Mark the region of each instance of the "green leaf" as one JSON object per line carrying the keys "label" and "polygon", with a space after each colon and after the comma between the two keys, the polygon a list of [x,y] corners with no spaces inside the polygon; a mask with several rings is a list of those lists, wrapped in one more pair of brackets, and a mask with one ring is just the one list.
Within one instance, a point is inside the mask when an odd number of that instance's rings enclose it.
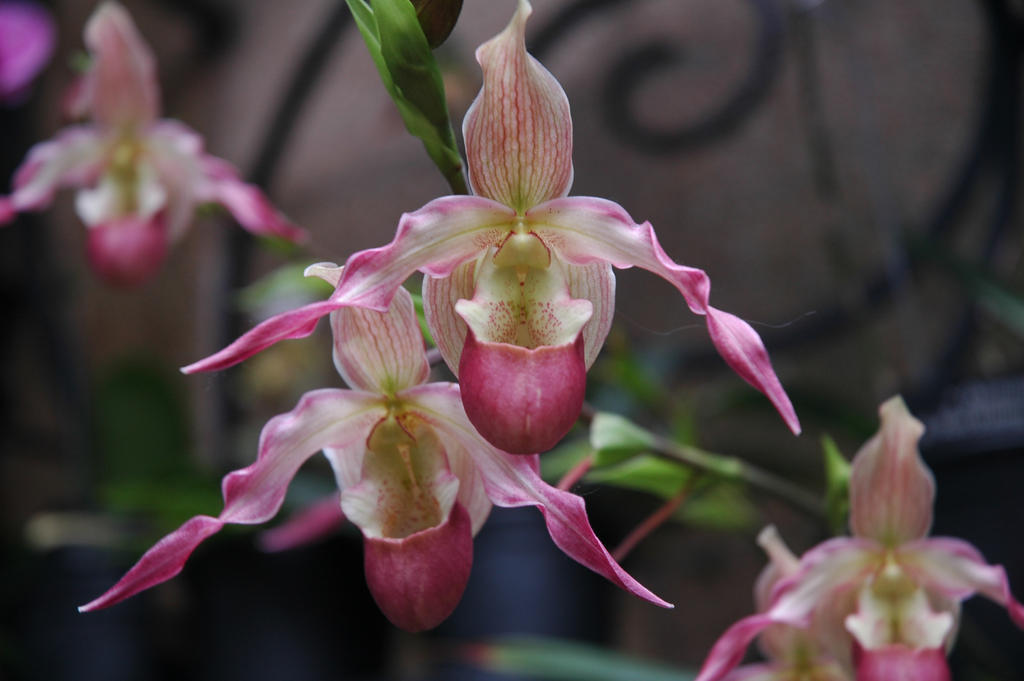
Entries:
{"label": "green leaf", "polygon": [[606,412],[598,412],[593,418],[590,428],[590,441],[595,453],[595,466],[605,466],[615,464],[649,450],[655,445],[654,440],[648,432],[620,415]]}
{"label": "green leaf", "polygon": [[545,453],[540,457],[541,473],[543,479],[554,485],[585,457],[590,455],[592,451],[589,441],[584,438],[565,439],[554,449]]}
{"label": "green leaf", "polygon": [[408,131],[421,140],[429,156],[442,173],[455,193],[463,194],[468,192],[462,172],[462,163],[451,124],[440,70],[417,18],[415,9],[409,0],[371,0],[369,5],[363,0],[346,0],[385,88],[395,103]]}
{"label": "green leaf", "polygon": [[534,678],[558,681],[692,681],[696,675],[693,671],[655,663],[611,652],[598,647],[564,640],[523,637],[514,637],[472,647],[470,657],[482,669],[505,673],[528,675]]}
{"label": "green leaf", "polygon": [[680,509],[676,514],[677,520],[692,526],[723,531],[739,531],[753,528],[759,522],[760,516],[756,507],[750,500],[745,491],[745,487],[736,484],[716,481],[695,493]]}
{"label": "green leaf", "polygon": [[590,471],[587,476],[588,481],[645,492],[667,499],[676,496],[687,482],[691,480],[694,474],[690,469],[678,463],[649,455],[639,455],[619,464]]}
{"label": "green leaf", "polygon": [[851,465],[842,454],[831,437],[825,435],[821,441],[824,462],[826,487],[825,494],[825,501],[826,519],[830,528],[834,533],[839,534],[843,532],[849,510],[849,484],[851,469]]}

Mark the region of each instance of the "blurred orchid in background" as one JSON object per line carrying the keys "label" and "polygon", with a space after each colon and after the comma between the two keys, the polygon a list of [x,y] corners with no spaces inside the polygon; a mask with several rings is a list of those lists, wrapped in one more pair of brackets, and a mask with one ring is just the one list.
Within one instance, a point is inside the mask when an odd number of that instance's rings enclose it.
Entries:
{"label": "blurred orchid in background", "polygon": [[[336,368],[352,389],[321,389],[304,394],[295,410],[269,420],[261,435],[258,460],[247,468],[230,473],[223,480],[224,509],[218,517],[196,516],[156,544],[115,586],[80,610],[104,608],[178,574],[195,547],[228,523],[261,524],[277,513],[297,468],[322,449],[334,469],[344,516],[362,530],[367,583],[379,607],[395,625],[413,631],[432,628],[445,619],[459,602],[471,570],[473,536],[481,528],[493,503],[503,507],[536,506],[542,511],[552,540],[568,555],[628,591],[657,605],[672,607],[627,575],[591,530],[582,497],[548,486],[538,475],[539,457],[512,456],[489,445],[467,420],[455,383],[425,383],[430,371],[410,294],[400,288],[385,312],[348,307],[331,314]],[[308,270],[336,285],[342,268],[320,265]]]}
{"label": "blurred orchid in background", "polygon": [[53,52],[55,40],[54,22],[49,13],[39,5],[27,2],[0,2],[0,103],[16,103],[24,97],[30,83],[48,62]]}
{"label": "blurred orchid in background", "polygon": [[41,210],[48,206],[59,187],[77,187],[76,211],[89,230],[88,251],[94,270],[108,282],[123,285],[138,284],[155,273],[166,256],[168,245],[181,237],[191,222],[197,203],[214,202],[225,206],[244,228],[256,234],[278,236],[294,241],[305,234],[274,209],[260,190],[242,181],[231,164],[205,153],[201,137],[178,121],[157,118],[161,104],[153,56],[123,7],[114,2],[104,2],[88,21],[83,35],[92,60],[88,72],[73,87],[68,108],[90,116],[92,122],[65,128],[53,139],[34,146],[14,177],[12,194],[0,198],[0,224],[11,221],[17,212]]}
{"label": "blurred orchid in background", "polygon": [[[772,624],[759,633],[760,647],[768,661],[735,668],[724,677],[724,681],[851,681],[852,677],[824,648],[815,638],[816,623],[819,629],[829,623],[825,619],[814,620],[808,631],[788,624]],[[769,556],[770,561],[756,581],[754,593],[758,611],[763,613],[770,606],[772,592],[780,580],[793,576],[799,570],[799,560],[787,548],[772,525],[762,531],[758,538],[758,542]]]}
{"label": "blurred orchid in background", "polygon": [[309,335],[321,315],[352,305],[384,311],[402,282],[418,270],[424,273],[423,296],[427,322],[444,360],[459,377],[466,413],[483,436],[498,448],[517,453],[543,452],[555,445],[575,423],[582,405],[587,370],[596,358],[609,331],[614,311],[614,268],[641,267],[662,276],[680,291],[693,313],[705,315],[712,340],[729,367],[768,396],[793,432],[801,430],[794,410],[774,372],[759,336],[747,323],[708,304],[710,281],[703,271],[676,264],[664,254],[649,223],[638,224],[617,204],[600,198],[566,197],[572,181],[572,124],[566,95],[554,77],[525,51],[525,24],[532,7],[522,0],[508,28],[476,51],[484,76],[483,88],[463,120],[472,196],[443,196],[400,219],[396,237],[389,245],[353,254],[331,298],[270,318],[215,355],[185,368],[186,373],[228,367],[280,340]]}
{"label": "blurred orchid in background", "polygon": [[[961,602],[978,592],[1005,607],[1013,621],[1024,629],[1024,606],[1012,596],[1003,567],[988,565],[974,547],[960,539],[927,536],[931,525],[935,484],[916,447],[925,428],[907,410],[901,398],[895,396],[880,407],[881,429],[860,449],[853,462],[850,483],[850,525],[854,536],[831,539],[808,551],[772,588],[767,608],[736,623],[715,643],[697,681],[716,681],[725,677],[742,658],[747,645],[759,634],[776,626],[791,626],[807,631],[860,681],[949,681],[946,654],[954,642]],[[781,542],[770,542],[771,550],[779,554]]]}

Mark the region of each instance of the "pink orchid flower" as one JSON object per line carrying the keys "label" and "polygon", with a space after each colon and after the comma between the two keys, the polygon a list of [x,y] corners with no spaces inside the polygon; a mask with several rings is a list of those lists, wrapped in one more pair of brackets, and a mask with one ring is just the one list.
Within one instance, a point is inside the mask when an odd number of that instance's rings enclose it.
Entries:
{"label": "pink orchid flower", "polygon": [[772,589],[769,606],[763,612],[744,618],[728,629],[714,646],[696,681],[721,680],[742,658],[749,643],[763,630],[779,623],[809,630],[860,681],[949,681],[946,653],[954,641],[960,603],[977,592],[1006,607],[1014,623],[1024,628],[1024,606],[1012,597],[1004,568],[987,564],[976,548],[959,539],[929,536],[935,487],[933,478],[916,449],[924,428],[908,411],[898,396],[880,406],[881,428],[860,450],[853,461],[850,485],[852,537],[833,538],[804,553],[793,573],[779,581]]}
{"label": "pink orchid flower", "polygon": [[59,187],[77,187],[76,211],[89,230],[88,253],[96,273],[113,284],[134,285],[153,275],[163,261],[169,244],[181,237],[191,221],[197,204],[211,201],[225,206],[244,228],[254,233],[298,240],[305,234],[275,210],[259,189],[241,181],[236,170],[226,162],[205,153],[201,137],[177,121],[158,118],[160,96],[153,56],[122,5],[108,1],[99,6],[85,26],[84,39],[93,60],[90,69],[75,87],[75,109],[89,113],[92,122],[65,128],[54,139],[35,145],[15,175],[12,194],[0,198],[0,225],[11,221],[17,212],[42,210],[49,205]]}
{"label": "pink orchid flower", "polygon": [[[322,449],[335,472],[343,515],[363,532],[366,581],[383,614],[398,626],[413,631],[434,627],[449,615],[461,598],[472,564],[472,537],[481,528],[493,503],[504,507],[537,506],[543,514],[552,539],[566,554],[630,592],[660,606],[672,607],[629,576],[593,534],[582,497],[549,486],[539,476],[539,456],[514,456],[496,449],[481,437],[466,418],[456,383],[425,383],[430,371],[410,294],[401,288],[385,313],[352,307],[340,309],[331,316],[335,365],[351,389],[323,389],[306,393],[293,411],[271,419],[262,431],[257,462],[223,479],[224,509],[218,517],[198,515],[158,542],[110,590],[80,609],[86,611],[104,608],[176,575],[197,545],[229,523],[254,524],[265,522],[277,513],[297,468]],[[341,268],[313,265],[311,271],[336,284]]]}
{"label": "pink orchid flower", "polygon": [[55,41],[55,28],[49,13],[39,5],[26,2],[0,2],[0,102],[14,102],[22,98],[30,83],[48,62],[52,54]]}
{"label": "pink orchid flower", "polygon": [[[734,668],[724,677],[724,681],[851,681],[852,677],[847,672],[826,650],[811,632],[817,632],[828,623],[818,618],[809,629],[798,628],[789,624],[775,623],[759,633],[759,647],[768,661]],[[758,537],[758,542],[768,555],[770,560],[756,582],[754,591],[758,612],[764,612],[771,606],[771,595],[776,585],[782,580],[793,576],[799,569],[799,560],[790,551],[772,525],[764,529]]]}
{"label": "pink orchid flower", "polygon": [[384,310],[402,282],[418,270],[424,273],[423,294],[427,323],[447,364],[460,379],[466,413],[484,437],[502,450],[518,453],[544,452],[558,442],[578,418],[584,395],[586,372],[597,356],[613,321],[615,280],[612,268],[642,267],[673,283],[693,312],[705,316],[713,343],[731,368],[770,398],[792,431],[799,432],[799,421],[756,332],[743,320],[708,305],[710,282],[703,271],[675,264],[662,250],[649,223],[638,224],[618,205],[605,199],[567,196],[572,180],[572,125],[567,97],[556,79],[525,51],[525,26],[532,7],[522,0],[508,28],[476,50],[483,73],[483,88],[465,117],[463,128],[473,196],[444,196],[401,218],[395,238],[389,245],[353,254],[332,297],[267,320],[219,352],[184,369],[188,372],[226,368],[282,339],[308,336],[321,316],[348,305]]}

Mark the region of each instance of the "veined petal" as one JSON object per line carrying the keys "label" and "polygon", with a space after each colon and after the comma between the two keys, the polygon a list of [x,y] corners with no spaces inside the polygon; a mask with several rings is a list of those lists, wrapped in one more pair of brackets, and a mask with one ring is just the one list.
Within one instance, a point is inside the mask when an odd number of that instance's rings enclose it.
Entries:
{"label": "veined petal", "polygon": [[896,550],[896,559],[911,577],[927,590],[937,592],[941,595],[961,602],[977,592],[1007,608],[1008,613],[1018,627],[1024,628],[1024,605],[1015,599],[1011,593],[1005,570],[1001,565],[988,565],[979,551],[967,542],[958,539],[938,537],[922,539],[904,544]]}
{"label": "veined petal", "polygon": [[445,277],[424,276],[422,290],[424,315],[433,338],[444,360],[453,373],[458,376],[459,366],[468,328],[463,318],[456,313],[455,306],[459,300],[472,298],[476,280],[475,273],[479,259],[465,262],[455,268],[449,276]]}
{"label": "veined petal", "polygon": [[469,514],[457,503],[443,524],[420,531],[402,539],[370,538],[364,539],[364,564],[368,586],[379,608],[392,623],[405,630],[415,632],[433,628],[449,616],[461,599],[471,570],[473,544]]}
{"label": "veined petal", "polygon": [[611,328],[614,316],[616,280],[611,265],[606,263],[594,263],[587,265],[563,264],[571,298],[589,300],[593,306],[591,317],[583,328],[584,354],[585,366],[589,369],[596,359]]}
{"label": "veined petal", "polygon": [[718,352],[734,371],[769,398],[793,433],[800,433],[800,425],[791,403],[773,370],[768,355],[758,334],[744,321],[733,315],[710,306],[708,302],[710,285],[707,275],[701,270],[679,265],[667,257],[657,240],[650,223],[639,225],[616,203],[602,199],[586,197],[570,197],[549,201],[528,211],[525,218],[534,232],[565,261],[579,265],[605,261],[619,268],[637,266],[657,274],[674,285],[684,297],[692,312],[706,317],[710,335]]}
{"label": "veined petal", "polygon": [[581,497],[548,485],[539,476],[539,460],[537,456],[515,456],[498,450],[480,436],[467,419],[456,384],[426,384],[406,391],[403,396],[412,403],[417,412],[432,420],[439,433],[462,444],[473,457],[488,494],[493,503],[503,507],[536,506],[541,510],[553,542],[567,555],[631,593],[662,607],[673,607],[648,590],[627,573],[612,557],[595,535],[588,521],[584,502]]}
{"label": "veined petal", "polygon": [[107,0],[92,15],[85,27],[85,44],[95,59],[88,75],[92,115],[96,121],[112,126],[143,125],[155,119],[159,112],[160,96],[154,58],[148,46],[139,33],[127,11],[118,3]]}
{"label": "veined petal", "polygon": [[515,15],[504,31],[477,49],[476,57],[483,70],[483,87],[464,118],[463,131],[467,152],[469,179],[475,194],[495,200],[520,212],[549,199],[566,195],[572,182],[572,125],[568,100],[558,81],[535,59],[525,51],[525,24],[532,10],[528,1],[520,0]]}
{"label": "veined petal", "polygon": [[279,510],[289,484],[298,469],[310,456],[326,446],[339,445],[357,439],[365,439],[370,429],[386,412],[378,396],[351,391],[326,389],[306,393],[292,412],[274,417],[268,422],[261,433],[258,460],[248,467],[228,474],[221,483],[225,505],[219,517],[196,516],[152,547],[109,591],[79,609],[85,611],[105,608],[176,575],[199,543],[219,530],[225,523],[256,524],[266,521]]}
{"label": "veined petal", "polygon": [[881,426],[877,434],[864,444],[853,460],[850,482],[850,524],[854,535],[872,538],[888,546],[894,546],[927,536],[932,520],[932,509],[935,493],[934,478],[921,459],[918,450],[918,444],[925,427],[909,413],[902,399],[897,396],[886,401],[880,408]]}
{"label": "veined petal", "polygon": [[54,23],[49,13],[41,5],[25,2],[5,2],[0,5],[0,101],[15,97],[21,93],[48,62],[53,51],[55,39]]}
{"label": "veined petal", "polygon": [[501,241],[509,232],[516,215],[510,209],[486,198],[470,196],[447,196],[433,200],[417,211],[402,215],[395,238],[387,246],[362,251],[351,256],[346,263],[341,280],[331,300],[384,311],[398,286],[417,270],[434,277],[449,276],[456,267]]}
{"label": "veined petal", "polygon": [[331,324],[334,340],[334,363],[346,383],[355,389],[390,395],[425,381],[429,374],[429,366],[411,295],[400,286],[386,313],[351,307],[343,308],[331,314]]}
{"label": "veined petal", "polygon": [[332,534],[344,524],[345,517],[341,510],[339,494],[335,493],[293,513],[287,520],[273,528],[262,533],[258,540],[259,547],[264,551],[271,552],[283,551],[312,543]]}
{"label": "veined petal", "polygon": [[430,276],[448,276],[459,264],[498,243],[507,232],[514,215],[510,210],[492,201],[478,197],[450,196],[432,201],[418,211],[402,216],[396,237],[388,246],[356,253],[349,258],[336,289],[329,299],[286,312],[266,320],[217,353],[184,368],[185,373],[221,369],[235,364],[281,340],[304,337],[312,333],[319,318],[346,305],[385,311],[400,285],[418,269]]}
{"label": "veined petal", "polygon": [[31,148],[25,160],[16,172],[13,184],[14,189],[8,200],[10,209],[14,212],[39,210],[49,205],[57,188],[69,186],[88,186],[94,182],[106,165],[106,152],[109,141],[102,131],[92,126],[84,125],[65,128],[52,140],[37,144]]}

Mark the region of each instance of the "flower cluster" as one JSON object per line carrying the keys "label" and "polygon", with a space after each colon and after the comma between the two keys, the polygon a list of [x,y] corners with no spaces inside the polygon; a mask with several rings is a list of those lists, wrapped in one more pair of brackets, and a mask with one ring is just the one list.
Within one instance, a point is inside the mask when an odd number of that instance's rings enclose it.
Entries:
{"label": "flower cluster", "polygon": [[483,88],[465,117],[463,129],[473,196],[444,196],[401,218],[392,243],[350,256],[331,298],[268,319],[219,352],[184,369],[187,373],[228,367],[281,340],[309,335],[321,316],[349,306],[385,311],[400,285],[417,270],[424,274],[423,297],[427,323],[446,363],[460,380],[463,402],[469,419],[487,440],[504,451],[527,454],[549,450],[574,424],[582,407],[587,369],[594,362],[610,329],[614,308],[614,268],[642,267],[672,283],[694,313],[705,317],[713,343],[728,365],[770,399],[794,434],[800,431],[795,411],[775,374],[760,338],[746,321],[709,305],[710,281],[703,271],[675,263],[662,250],[649,223],[638,224],[618,205],[605,199],[567,196],[572,180],[572,125],[567,97],[556,79],[526,51],[524,36],[531,5],[523,0],[507,28],[476,51],[483,73]]}
{"label": "flower cluster", "polygon": [[[411,296],[400,288],[386,312],[343,307],[331,315],[335,365],[351,390],[323,389],[306,393],[293,411],[271,419],[262,430],[257,462],[223,478],[224,509],[218,517],[198,515],[153,546],[115,586],[80,610],[86,611],[107,607],[178,574],[193,549],[228,523],[253,524],[265,522],[278,512],[292,477],[305,461],[322,449],[334,470],[344,515],[363,532],[366,579],[372,594],[384,614],[396,625],[412,632],[434,627],[449,615],[461,598],[472,564],[472,540],[494,504],[505,507],[532,505],[542,510],[551,538],[566,554],[625,589],[657,605],[672,607],[627,575],[600,542],[590,527],[582,497],[549,486],[538,475],[538,456],[514,456],[496,449],[480,436],[467,419],[455,383],[425,383],[429,370]],[[315,265],[308,271],[336,284],[342,269]]]}
{"label": "flower cluster", "polygon": [[64,128],[54,139],[33,146],[14,178],[12,194],[0,197],[0,225],[10,222],[18,212],[42,210],[49,205],[58,187],[77,187],[75,210],[89,231],[88,254],[95,271],[108,282],[124,285],[138,284],[155,273],[165,258],[169,244],[181,237],[191,222],[196,205],[209,201],[225,206],[242,226],[253,233],[299,240],[305,234],[274,209],[259,189],[242,181],[231,164],[205,153],[201,137],[177,121],[158,118],[160,99],[153,56],[123,7],[109,0],[97,9],[85,26],[84,39],[92,60],[88,70],[74,85],[69,95],[68,109],[92,121]]}
{"label": "flower cluster", "polygon": [[[933,477],[922,461],[917,448],[924,427],[907,410],[901,398],[895,396],[880,407],[881,429],[855,456],[850,481],[850,525],[854,536],[835,538],[818,545],[796,560],[772,532],[761,536],[773,562],[758,589],[760,611],[733,624],[714,645],[697,681],[749,678],[749,668],[734,670],[749,643],[758,635],[773,661],[783,659],[773,640],[779,631],[796,631],[814,654],[803,659],[824,660],[825,668],[845,670],[843,675],[798,678],[855,678],[859,681],[890,681],[900,679],[923,681],[949,681],[946,653],[954,642],[960,603],[977,592],[1006,607],[1013,621],[1024,629],[1024,606],[1012,596],[1003,567],[989,565],[972,545],[955,538],[929,537],[935,488]],[[774,674],[763,678],[788,679],[786,667],[778,662],[769,665]]]}

